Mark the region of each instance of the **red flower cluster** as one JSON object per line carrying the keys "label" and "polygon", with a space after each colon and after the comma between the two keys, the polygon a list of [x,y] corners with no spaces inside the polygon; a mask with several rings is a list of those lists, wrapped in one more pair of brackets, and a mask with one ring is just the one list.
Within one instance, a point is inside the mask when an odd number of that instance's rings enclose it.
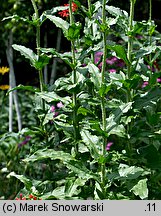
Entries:
{"label": "red flower cluster", "polygon": [[37,197],[31,194],[27,197],[23,197],[23,194],[20,194],[20,198],[16,197],[15,200],[42,200]]}
{"label": "red flower cluster", "polygon": [[[62,17],[69,17],[69,9],[65,9],[67,10],[63,10],[57,13]],[[76,11],[78,7],[77,4],[73,3],[72,4],[72,12],[75,12]],[[69,4],[64,4],[64,6],[68,6],[69,8]]]}

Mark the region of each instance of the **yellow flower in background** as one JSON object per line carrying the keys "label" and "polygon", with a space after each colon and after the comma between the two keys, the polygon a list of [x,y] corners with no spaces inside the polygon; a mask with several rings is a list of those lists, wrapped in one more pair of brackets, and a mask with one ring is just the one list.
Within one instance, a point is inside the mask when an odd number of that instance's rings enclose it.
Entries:
{"label": "yellow flower in background", "polygon": [[11,87],[8,85],[0,85],[0,89],[3,90],[7,90]]}
{"label": "yellow flower in background", "polygon": [[0,67],[0,74],[4,75],[4,74],[9,72],[9,68],[5,67]]}

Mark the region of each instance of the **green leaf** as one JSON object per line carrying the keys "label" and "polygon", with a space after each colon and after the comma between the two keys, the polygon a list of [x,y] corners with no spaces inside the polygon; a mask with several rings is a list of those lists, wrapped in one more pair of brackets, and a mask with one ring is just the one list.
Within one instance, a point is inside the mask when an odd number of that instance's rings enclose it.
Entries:
{"label": "green leaf", "polygon": [[11,92],[17,90],[21,89],[19,90],[25,90],[33,92],[37,92],[40,90],[32,86],[25,86],[21,84],[16,87],[9,90],[6,95],[7,95]]}
{"label": "green leaf", "polygon": [[[120,118],[123,114],[128,112],[132,107],[133,102],[128,102],[130,103],[126,103],[121,105],[116,109],[113,112],[106,120],[107,121],[107,125],[106,132],[108,133],[112,133],[110,134],[114,133],[112,131],[117,125],[118,129],[119,129],[120,126],[118,127],[118,122],[120,119]],[[120,132],[122,133],[124,131],[124,127],[123,129],[121,125],[120,131],[121,130]]]}
{"label": "green leaf", "polygon": [[26,18],[21,17],[16,14],[15,15],[6,17],[5,17],[1,20],[4,21],[10,19],[15,19],[15,21],[17,21],[22,20],[22,21],[30,24],[34,24],[33,21],[30,20]]}
{"label": "green leaf", "polygon": [[135,99],[134,104],[134,108],[137,109],[141,109],[146,107],[147,106],[152,106],[155,101],[156,103],[159,98],[160,100],[161,94],[161,89],[157,87],[150,90],[151,91],[144,93],[146,94],[142,94],[142,95],[135,98],[134,101]]}
{"label": "green leaf", "polygon": [[144,170],[144,169],[140,167],[130,166],[129,166],[125,164],[120,164],[118,169],[120,170],[118,171],[120,176],[121,177],[125,177],[127,179],[136,179],[143,174]]}
{"label": "green leaf", "polygon": [[50,10],[44,11],[40,17],[40,19],[41,23],[45,21],[46,19],[46,15],[52,15],[58,12],[59,11],[65,10],[69,8],[69,6],[56,6],[58,7],[54,7]]}
{"label": "green leaf", "polygon": [[60,187],[56,187],[52,192],[49,192],[45,194],[42,196],[40,197],[44,200],[51,199],[49,200],[54,199],[60,200],[65,199],[65,194],[64,189],[65,191],[65,186],[58,186]]}
{"label": "green leaf", "polygon": [[26,56],[24,57],[30,60],[31,65],[35,67],[35,63],[37,62],[38,58],[38,57],[31,49],[27,48],[24,46],[13,44],[15,45],[12,45],[13,48],[21,53],[21,55],[22,55]]}
{"label": "green leaf", "polygon": [[49,159],[54,160],[58,159],[64,162],[67,162],[73,159],[71,155],[62,151],[56,151],[52,149],[42,149],[44,150],[39,150],[37,151],[32,155],[27,158],[26,157],[23,161],[27,163],[29,162],[33,162],[46,159],[51,158]]}
{"label": "green leaf", "polygon": [[108,84],[104,84],[100,87],[99,91],[99,95],[102,97],[106,95],[110,90],[111,88],[111,84],[106,85]]}
{"label": "green leaf", "polygon": [[[146,159],[147,166],[151,168],[152,169],[159,169],[160,171],[161,167],[161,155],[154,145],[146,145],[148,146],[140,147],[138,153],[139,151],[139,157],[142,158]],[[143,139],[144,140],[145,140],[147,136],[145,133],[145,137],[143,136],[142,135]],[[141,135],[143,134],[140,134],[139,138],[141,138]]]}
{"label": "green leaf", "polygon": [[139,48],[141,49],[137,51],[135,55],[137,57],[135,58],[140,58],[153,52],[157,50],[156,49],[157,47],[153,45],[154,46],[150,46]]}
{"label": "green leaf", "polygon": [[61,18],[59,17],[57,17],[53,15],[49,15],[45,14],[45,16],[53,22],[57,27],[62,29],[65,35],[67,35],[67,34],[69,27],[69,23]]}
{"label": "green leaf", "polygon": [[145,179],[143,179],[138,182],[138,183],[130,190],[133,191],[133,193],[137,196],[138,196],[142,199],[147,199],[148,197],[148,191],[147,182],[147,178]]}
{"label": "green leaf", "polygon": [[111,15],[118,16],[122,16],[128,18],[128,13],[125,11],[120,9],[120,8],[112,6],[106,5],[106,9]]}
{"label": "green leaf", "polygon": [[124,47],[120,45],[109,45],[111,44],[107,45],[107,49],[109,49],[115,51],[117,57],[122,58],[120,59],[124,60],[124,61],[128,66],[130,63],[127,57],[127,53]]}
{"label": "green leaf", "polygon": [[104,194],[102,193],[102,189],[99,183],[97,182],[95,182],[95,191],[94,192],[95,200],[103,200],[104,198]]}
{"label": "green leaf", "polygon": [[93,180],[99,181],[99,176],[91,171],[87,169],[81,161],[72,160],[67,163],[66,164],[67,168],[71,170],[75,173],[76,173],[78,177],[83,179],[84,180],[95,179]]}
{"label": "green leaf", "polygon": [[67,118],[68,117],[64,114],[59,114],[58,116],[54,118],[54,123],[56,128],[58,129],[62,129],[64,133],[68,132],[66,133],[70,134],[70,136],[73,136],[73,127],[72,125],[68,123]]}
{"label": "green leaf", "polygon": [[42,124],[44,125],[48,123],[49,121],[53,121],[54,117],[53,118],[54,114],[52,113],[47,113],[45,116],[45,117]]}
{"label": "green leaf", "polygon": [[108,134],[110,134],[108,135],[114,134],[120,137],[125,137],[126,135],[126,131],[124,126],[122,125],[116,125],[111,131],[110,130]]}
{"label": "green leaf", "polygon": [[88,66],[89,72],[91,76],[91,80],[94,84],[97,90],[99,90],[101,85],[101,74],[99,68],[92,63],[89,63]]}
{"label": "green leaf", "polygon": [[80,192],[81,191],[77,189],[78,187],[83,186],[85,185],[86,181],[87,180],[80,178],[78,178],[74,181],[73,179],[69,179],[66,183],[65,188],[65,196],[67,197],[71,197],[75,195],[78,195]]}
{"label": "green leaf", "polygon": [[55,101],[60,101],[64,104],[68,104],[71,103],[71,98],[69,96],[63,97],[63,98],[59,96],[54,92],[37,92],[38,95],[42,98],[49,103]]}
{"label": "green leaf", "polygon": [[46,55],[42,54],[41,56],[40,54],[38,61],[35,62],[35,68],[38,70],[42,70],[42,68],[48,64],[51,57],[50,57]]}
{"label": "green leaf", "polygon": [[84,143],[85,143],[87,147],[90,151],[90,153],[93,158],[97,160],[99,157],[99,152],[100,152],[102,151],[98,150],[96,146],[98,146],[99,144],[101,150],[101,146],[99,137],[94,135],[91,135],[90,132],[86,130],[82,130],[81,133],[82,139]]}
{"label": "green leaf", "polygon": [[118,73],[109,73],[110,80],[111,84],[115,84],[117,88],[117,89],[121,88],[125,80],[125,74],[124,73],[120,71],[119,75]]}
{"label": "green leaf", "polygon": [[73,41],[71,40],[75,40],[79,38],[80,36],[81,24],[79,23],[75,23],[71,25],[70,25],[68,29],[67,35],[67,39]]}
{"label": "green leaf", "polygon": [[91,115],[94,113],[92,111],[88,109],[83,107],[79,107],[77,111],[77,114],[81,114],[85,116],[89,115],[87,114]]}
{"label": "green leaf", "polygon": [[18,175],[14,173],[16,172],[11,172],[8,176],[8,178],[12,176],[17,178],[18,179],[23,183],[24,183],[25,187],[29,190],[31,189],[32,185],[32,181],[24,176],[25,175]]}
{"label": "green leaf", "polygon": [[44,53],[49,53],[54,55],[54,57],[57,57],[61,59],[67,64],[71,67],[72,67],[72,57],[71,53],[67,52],[69,53],[66,52],[62,54],[57,52],[55,49],[51,48],[40,48],[40,51]]}

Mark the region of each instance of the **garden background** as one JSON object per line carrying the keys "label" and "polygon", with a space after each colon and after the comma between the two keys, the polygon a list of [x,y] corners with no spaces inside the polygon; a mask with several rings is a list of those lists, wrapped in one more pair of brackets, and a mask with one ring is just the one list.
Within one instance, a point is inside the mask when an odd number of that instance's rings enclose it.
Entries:
{"label": "garden background", "polygon": [[161,0],[135,0],[123,1],[109,0],[95,1],[91,0],[73,1],[65,1],[33,0],[29,1],[15,0],[1,1],[0,18],[0,138],[0,199],[131,199],[161,199],[161,129],[161,102],[160,98],[161,92],[161,19],[159,9],[161,5]]}

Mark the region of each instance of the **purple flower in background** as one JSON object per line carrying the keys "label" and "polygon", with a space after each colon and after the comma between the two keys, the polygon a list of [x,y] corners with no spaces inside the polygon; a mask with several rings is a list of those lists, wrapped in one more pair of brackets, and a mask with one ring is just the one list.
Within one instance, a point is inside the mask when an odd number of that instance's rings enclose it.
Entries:
{"label": "purple flower in background", "polygon": [[[95,53],[94,63],[96,64],[100,61],[103,54],[103,52],[101,51]],[[102,61],[98,66],[99,69],[101,69],[102,65]]]}
{"label": "purple flower in background", "polygon": [[24,145],[25,145],[30,141],[31,137],[32,136],[26,136],[24,140],[23,142],[22,140],[22,142],[18,144],[18,148],[20,148]]}
{"label": "purple flower in background", "polygon": [[125,62],[121,59],[117,59],[119,60],[117,61],[116,66],[121,68],[125,66]]}
{"label": "purple flower in background", "polygon": [[143,82],[142,87],[143,88],[147,86],[149,84],[148,81],[144,81],[146,82]]}
{"label": "purple flower in background", "polygon": [[107,64],[112,65],[118,61],[118,58],[116,57],[109,57],[111,58],[107,58],[106,61]]}
{"label": "purple flower in background", "polygon": [[113,144],[113,142],[108,142],[106,146],[106,149],[108,152]]}
{"label": "purple flower in background", "polygon": [[112,73],[116,73],[116,69],[109,69],[109,72]]}
{"label": "purple flower in background", "polygon": [[57,117],[59,114],[59,112],[54,112],[54,113],[53,117]]}
{"label": "purple flower in background", "polygon": [[58,102],[60,103],[57,103],[56,107],[57,105],[57,108],[62,108],[64,106],[62,102]]}
{"label": "purple flower in background", "polygon": [[84,67],[88,65],[87,64],[84,63],[80,66]]}
{"label": "purple flower in background", "polygon": [[137,35],[136,38],[138,39],[142,39],[144,37],[141,35]]}
{"label": "purple flower in background", "polygon": [[157,78],[157,82],[161,83],[159,82],[161,82],[161,78]]}
{"label": "purple flower in background", "polygon": [[103,52],[101,51],[99,51],[95,53],[95,57],[101,57],[103,54]]}
{"label": "purple flower in background", "polygon": [[54,105],[52,105],[50,109],[50,110],[52,113],[55,112],[55,108],[56,109]]}

